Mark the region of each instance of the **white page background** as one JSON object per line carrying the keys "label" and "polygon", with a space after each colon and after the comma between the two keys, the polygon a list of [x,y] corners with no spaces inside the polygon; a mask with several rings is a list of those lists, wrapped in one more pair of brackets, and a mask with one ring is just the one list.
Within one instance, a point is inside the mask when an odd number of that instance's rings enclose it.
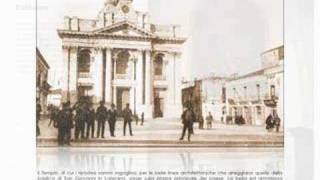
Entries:
{"label": "white page background", "polygon": [[[26,0],[17,0],[15,1],[2,1],[7,5],[1,7],[1,68],[0,75],[1,89],[0,93],[1,115],[1,153],[0,179],[36,179],[35,138],[35,107],[34,103],[35,97],[35,16],[35,2]],[[314,101],[314,96],[319,94],[319,53],[315,53],[313,47],[315,37],[313,28],[314,18],[314,0],[285,0],[285,51],[286,55],[285,64],[285,106],[286,140],[285,149],[286,175],[288,180],[304,180],[319,179],[318,170],[314,171],[314,163],[319,163],[314,161],[314,149],[316,146],[319,153],[319,139],[313,138],[313,133],[319,135],[319,130],[314,128],[319,126],[319,110],[319,103]],[[316,28],[319,33],[319,19]],[[318,60],[314,61],[314,52]],[[315,80],[313,74],[317,74]],[[318,104],[314,109],[314,103]],[[318,143],[314,145],[313,140]],[[314,82],[318,82],[315,87]],[[315,178],[313,174],[317,175]]]}

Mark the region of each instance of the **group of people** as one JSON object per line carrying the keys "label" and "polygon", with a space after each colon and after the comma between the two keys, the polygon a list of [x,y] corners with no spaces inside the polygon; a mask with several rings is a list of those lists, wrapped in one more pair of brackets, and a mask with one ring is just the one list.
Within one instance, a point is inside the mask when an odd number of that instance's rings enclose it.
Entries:
{"label": "group of people", "polygon": [[274,130],[275,128],[276,132],[279,132],[280,131],[281,121],[281,120],[276,112],[275,111],[272,113],[270,113],[266,120],[266,130],[270,132]]}
{"label": "group of people", "polygon": [[[115,131],[117,119],[119,116],[123,117],[123,134],[125,137],[128,126],[130,136],[133,136],[131,123],[134,118],[138,119],[137,115],[133,115],[133,114],[128,103],[121,113],[117,111],[114,104],[111,105],[110,109],[108,109],[102,100],[96,110],[94,108],[90,103],[82,102],[76,103],[72,108],[70,102],[64,103],[61,110],[57,108],[53,109],[51,113],[50,118],[49,126],[53,125],[54,127],[58,129],[58,141],[59,145],[70,145],[71,135],[71,131],[74,127],[74,140],[83,139],[88,139],[91,135],[91,138],[105,138],[105,124],[108,123],[111,137],[115,137]],[[144,114],[142,112],[141,119],[141,124],[143,125]]]}

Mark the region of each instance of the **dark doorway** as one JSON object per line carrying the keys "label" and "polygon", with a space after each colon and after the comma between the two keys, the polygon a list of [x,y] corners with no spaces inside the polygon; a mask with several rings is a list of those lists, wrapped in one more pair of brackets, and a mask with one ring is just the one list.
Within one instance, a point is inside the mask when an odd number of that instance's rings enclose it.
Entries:
{"label": "dark doorway", "polygon": [[118,111],[120,112],[126,107],[127,106],[125,105],[130,103],[130,89],[128,88],[117,88],[116,96],[117,98],[117,104],[116,106]]}
{"label": "dark doorway", "polygon": [[154,117],[157,118],[161,118],[163,117],[164,105],[164,93],[166,92],[165,89],[154,89]]}

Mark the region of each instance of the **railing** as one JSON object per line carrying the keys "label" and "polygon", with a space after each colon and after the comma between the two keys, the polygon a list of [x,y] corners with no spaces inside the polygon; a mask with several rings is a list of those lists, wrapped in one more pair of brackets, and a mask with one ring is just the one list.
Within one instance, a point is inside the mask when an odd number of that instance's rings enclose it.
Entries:
{"label": "railing", "polygon": [[131,79],[129,75],[127,74],[115,74],[115,79],[118,80],[126,80]]}
{"label": "railing", "polygon": [[166,80],[166,76],[162,75],[155,75],[154,78],[154,80],[163,81],[165,81]]}
{"label": "railing", "polygon": [[78,77],[81,78],[91,78],[91,76],[89,72],[79,72]]}

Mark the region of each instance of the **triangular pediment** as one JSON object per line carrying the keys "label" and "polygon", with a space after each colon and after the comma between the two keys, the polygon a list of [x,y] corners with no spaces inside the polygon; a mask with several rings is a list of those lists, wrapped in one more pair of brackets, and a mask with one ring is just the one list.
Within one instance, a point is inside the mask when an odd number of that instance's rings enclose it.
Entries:
{"label": "triangular pediment", "polygon": [[97,34],[107,34],[122,35],[135,36],[148,37],[152,37],[153,35],[152,33],[145,30],[139,27],[132,23],[126,21],[122,21],[124,22],[117,23],[110,26],[99,29],[94,32]]}

